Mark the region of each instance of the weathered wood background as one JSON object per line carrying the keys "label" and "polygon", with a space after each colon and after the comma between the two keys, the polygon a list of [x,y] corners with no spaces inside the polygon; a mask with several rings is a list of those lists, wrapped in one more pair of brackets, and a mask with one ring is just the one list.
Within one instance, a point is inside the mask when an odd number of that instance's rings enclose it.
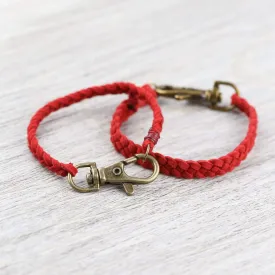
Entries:
{"label": "weathered wood background", "polygon": [[[167,275],[178,274],[195,275],[230,274],[275,274],[275,121],[275,32],[274,1],[244,1],[129,0],[125,1],[103,0],[60,0],[36,1],[1,0],[0,5],[0,78],[1,111],[0,120],[0,264],[1,274],[116,274],[124,275],[155,274]],[[127,197],[120,189],[113,186],[102,188],[97,194],[80,194],[72,191],[65,179],[53,175],[39,165],[29,152],[26,142],[26,128],[33,113],[46,102],[84,87],[121,80],[141,84],[150,82],[179,84],[210,89],[215,79],[234,81],[243,94],[258,110],[260,122],[256,145],[246,161],[232,173],[214,179],[196,180],[183,180],[161,175],[156,182],[146,186],[137,186],[135,196]],[[116,106],[125,96],[108,96],[90,100],[54,114],[43,123],[39,130],[40,143],[57,159],[77,163],[85,161],[96,161],[99,167],[124,159],[113,148],[109,140],[109,123]],[[232,150],[244,137],[247,127],[247,119],[240,114],[214,112],[205,108],[171,100],[161,100],[165,121],[164,130],[156,150],[175,157],[198,159],[217,157]],[[124,132],[137,142],[141,142],[150,124],[152,116],[150,109],[145,107],[124,126]],[[229,99],[231,91],[225,89],[225,98]],[[141,169],[134,167],[132,173],[142,173]]]}

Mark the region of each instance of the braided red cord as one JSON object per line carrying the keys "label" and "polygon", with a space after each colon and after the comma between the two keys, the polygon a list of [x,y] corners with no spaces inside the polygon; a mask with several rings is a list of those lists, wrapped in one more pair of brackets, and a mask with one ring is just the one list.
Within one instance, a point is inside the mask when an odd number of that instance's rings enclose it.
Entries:
{"label": "braided red cord", "polygon": [[[61,176],[65,176],[69,173],[73,176],[75,176],[77,172],[77,168],[71,163],[66,164],[60,162],[52,157],[46,152],[43,149],[39,144],[36,135],[37,130],[39,125],[43,119],[53,112],[88,98],[101,95],[126,93],[130,96],[126,104],[126,108],[133,111],[137,107],[139,98],[140,98],[147,102],[153,111],[153,122],[150,131],[153,131],[159,134],[162,129],[163,119],[162,114],[154,93],[153,93],[147,89],[152,89],[147,85],[142,87],[138,87],[133,84],[127,83],[115,83],[101,86],[97,86],[85,89],[79,91],[57,99],[50,102],[36,112],[31,120],[27,130],[27,135],[29,147],[34,156],[38,159],[40,163],[51,171]],[[120,143],[122,146],[127,147],[127,142],[121,137]],[[152,149],[156,143],[146,139],[146,144],[150,144]]]}
{"label": "braided red cord", "polygon": [[[181,159],[177,159],[157,153],[151,152],[151,155],[156,158],[160,166],[160,172],[166,175],[170,175],[181,178],[197,178],[212,177],[224,174],[231,171],[243,161],[252,148],[255,142],[257,126],[257,114],[255,108],[250,105],[246,100],[234,94],[232,97],[232,104],[234,105],[247,115],[249,119],[249,127],[245,139],[230,153],[217,159],[195,161],[191,160],[186,161]],[[115,148],[126,157],[128,157],[134,154],[142,152],[144,150],[141,146],[136,144],[123,135],[120,129],[121,125],[135,112],[127,110],[127,100],[119,105],[114,113],[111,125],[111,140]],[[151,167],[146,163],[139,162],[139,164],[147,168]],[[145,102],[140,102],[140,108]]]}

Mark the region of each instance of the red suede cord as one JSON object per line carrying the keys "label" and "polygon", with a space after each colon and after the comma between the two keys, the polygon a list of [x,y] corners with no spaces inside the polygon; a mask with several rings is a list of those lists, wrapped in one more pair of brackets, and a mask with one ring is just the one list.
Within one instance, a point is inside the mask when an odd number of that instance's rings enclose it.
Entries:
{"label": "red suede cord", "polygon": [[[52,157],[40,146],[36,135],[38,127],[42,120],[53,112],[65,107],[67,107],[73,104],[92,97],[97,96],[111,94],[120,94],[124,93],[130,95],[125,106],[129,110],[134,111],[138,104],[139,98],[147,102],[153,112],[153,122],[148,134],[143,143],[143,153],[146,151],[146,146],[150,145],[150,150],[153,150],[154,146],[157,142],[160,133],[161,133],[163,121],[163,117],[154,92],[153,92],[149,85],[138,87],[130,83],[114,83],[101,86],[97,86],[81,90],[63,97],[53,100],[37,111],[31,119],[27,131],[28,144],[31,151],[41,164],[58,175],[65,176],[69,173],[74,177],[77,173],[77,168],[71,163],[62,163]],[[123,137],[120,141],[120,145],[128,148],[124,141]],[[152,131],[154,134],[155,138],[151,139]],[[134,151],[132,147],[129,151]]]}
{"label": "red suede cord", "polygon": [[[255,142],[257,127],[257,114],[255,108],[249,104],[246,100],[235,94],[232,97],[232,104],[235,106],[248,117],[249,121],[248,131],[244,139],[233,151],[226,155],[216,159],[194,161],[192,160],[186,160],[174,158],[154,152],[149,153],[158,161],[160,167],[160,172],[166,175],[174,176],[180,178],[202,178],[219,176],[231,171],[243,161],[251,150]],[[122,133],[120,129],[123,123],[128,120],[129,117],[136,112],[127,109],[127,100],[119,105],[114,113],[111,125],[111,140],[116,150],[126,157],[132,156],[137,153],[144,152],[144,148],[130,140]],[[139,162],[139,164],[146,168],[150,168],[150,165],[146,162]],[[146,104],[140,100],[138,108]]]}

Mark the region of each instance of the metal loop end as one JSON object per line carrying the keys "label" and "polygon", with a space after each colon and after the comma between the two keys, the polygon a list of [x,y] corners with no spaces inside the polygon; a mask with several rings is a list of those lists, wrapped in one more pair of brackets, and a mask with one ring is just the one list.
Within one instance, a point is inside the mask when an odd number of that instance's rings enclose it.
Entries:
{"label": "metal loop end", "polygon": [[144,157],[143,163],[145,163],[145,161],[146,161],[150,151],[150,146],[148,143],[145,154],[145,159]]}

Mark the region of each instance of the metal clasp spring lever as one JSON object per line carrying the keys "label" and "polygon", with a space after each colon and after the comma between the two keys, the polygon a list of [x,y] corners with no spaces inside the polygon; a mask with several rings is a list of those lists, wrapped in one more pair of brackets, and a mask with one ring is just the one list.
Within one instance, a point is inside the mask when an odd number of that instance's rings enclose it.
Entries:
{"label": "metal clasp spring lever", "polygon": [[[149,155],[141,154],[137,154],[132,157],[119,162],[107,167],[98,169],[95,162],[89,162],[76,165],[77,168],[89,167],[91,172],[87,174],[86,179],[88,186],[87,188],[76,185],[71,174],[68,174],[68,181],[72,187],[76,190],[80,192],[85,192],[98,191],[102,185],[107,184],[122,184],[125,191],[127,195],[132,195],[134,192],[133,184],[147,184],[155,180],[159,173],[159,165],[156,159]],[[150,161],[153,167],[153,172],[150,177],[144,178],[132,177],[126,174],[124,167],[129,164],[137,162],[137,160],[142,159],[144,160],[145,158]]]}
{"label": "metal clasp spring lever", "polygon": [[223,111],[231,111],[234,107],[233,105],[227,106],[217,106],[222,100],[222,95],[218,88],[223,85],[232,87],[237,95],[239,95],[239,91],[235,84],[230,82],[222,81],[215,81],[214,85],[212,90],[208,90],[189,88],[180,87],[176,87],[168,85],[153,85],[153,87],[159,96],[170,97],[174,98],[178,100],[200,100],[205,101],[210,103],[210,108]]}

